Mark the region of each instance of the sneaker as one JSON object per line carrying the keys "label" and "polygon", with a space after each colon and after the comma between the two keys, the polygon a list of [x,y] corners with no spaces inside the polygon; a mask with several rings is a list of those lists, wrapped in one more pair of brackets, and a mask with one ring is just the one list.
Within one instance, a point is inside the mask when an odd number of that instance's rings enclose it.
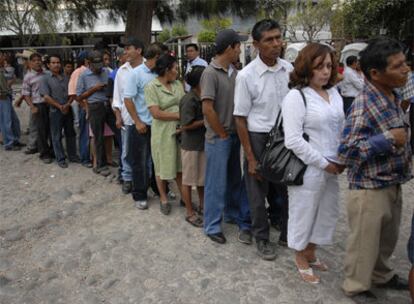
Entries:
{"label": "sneaker", "polygon": [[135,201],[135,207],[141,210],[143,210],[148,209],[148,205],[147,201]]}
{"label": "sneaker", "polygon": [[75,163],[80,163],[81,162],[79,157],[77,157],[69,159],[70,162]]}
{"label": "sneaker", "polygon": [[101,175],[105,177],[109,176],[111,174],[110,170],[106,167],[103,167],[99,168],[93,168],[93,172],[97,174]]}
{"label": "sneaker", "polygon": [[273,260],[275,259],[277,255],[276,254],[275,246],[267,240],[259,240],[255,243],[257,243],[257,253],[262,259],[267,260]]}
{"label": "sneaker", "polygon": [[62,168],[68,168],[68,165],[66,161],[62,161],[64,162],[58,162],[58,166]]}
{"label": "sneaker", "polygon": [[239,242],[244,244],[251,245],[252,243],[252,235],[250,230],[239,230],[238,236],[238,240]]}
{"label": "sneaker", "polygon": [[132,188],[132,182],[130,181],[124,181],[122,185],[122,192],[125,194],[129,194],[131,192]]}

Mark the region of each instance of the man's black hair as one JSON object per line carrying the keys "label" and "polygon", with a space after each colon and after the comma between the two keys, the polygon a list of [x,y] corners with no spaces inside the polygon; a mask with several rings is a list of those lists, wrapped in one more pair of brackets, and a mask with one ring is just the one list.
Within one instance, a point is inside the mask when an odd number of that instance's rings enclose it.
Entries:
{"label": "man's black hair", "polygon": [[49,64],[50,64],[52,56],[54,58],[58,58],[61,63],[62,61],[61,56],[58,54],[51,54],[47,56],[46,63]]}
{"label": "man's black hair", "polygon": [[368,80],[371,80],[370,73],[370,69],[375,69],[381,71],[385,71],[388,64],[388,58],[393,55],[403,52],[404,49],[402,44],[396,40],[391,38],[382,37],[380,38],[376,38],[369,41],[367,46],[364,50],[360,52],[360,63],[361,69]]}
{"label": "man's black hair", "polygon": [[355,56],[352,55],[346,58],[346,64],[347,66],[351,66],[352,65],[358,61],[358,58]]}
{"label": "man's black hair", "polygon": [[276,29],[279,29],[280,31],[280,26],[278,22],[272,19],[263,19],[255,24],[252,30],[252,36],[255,41],[260,41],[260,40],[262,37],[262,33],[268,31]]}
{"label": "man's black hair", "polygon": [[187,44],[185,47],[185,51],[186,50],[191,47],[192,47],[197,51],[199,51],[199,49],[198,45],[194,43],[189,43],[191,44]]}

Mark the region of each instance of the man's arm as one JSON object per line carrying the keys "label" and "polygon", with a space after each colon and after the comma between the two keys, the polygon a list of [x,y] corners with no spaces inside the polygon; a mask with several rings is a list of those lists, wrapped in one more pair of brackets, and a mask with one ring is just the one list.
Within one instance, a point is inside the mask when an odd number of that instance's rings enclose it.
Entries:
{"label": "man's arm", "polygon": [[235,121],[238,135],[241,143],[248,163],[248,173],[258,178],[257,171],[256,173],[257,164],[257,160],[254,154],[252,149],[248,132],[247,123],[247,118],[242,116],[235,116]]}
{"label": "man's arm", "polygon": [[213,107],[214,103],[214,101],[210,99],[204,99],[202,102],[202,111],[206,119],[210,126],[213,130],[221,139],[225,139],[228,138],[228,135],[224,128],[220,122],[217,114]]}
{"label": "man's arm", "polygon": [[86,99],[87,100],[90,96],[98,91],[99,91],[105,88],[106,84],[100,83],[98,83],[98,84],[85,91],[80,95],[77,96],[76,99],[79,102]]}
{"label": "man's arm", "polygon": [[44,98],[46,102],[47,103],[52,106],[53,106],[63,112],[64,108],[64,105],[59,104],[57,101],[50,96],[48,95],[43,95]]}
{"label": "man's arm", "polygon": [[142,134],[146,133],[147,131],[147,127],[140,119],[136,111],[135,106],[133,102],[132,98],[125,98],[124,101],[126,107],[128,112],[133,120],[136,128],[139,133]]}

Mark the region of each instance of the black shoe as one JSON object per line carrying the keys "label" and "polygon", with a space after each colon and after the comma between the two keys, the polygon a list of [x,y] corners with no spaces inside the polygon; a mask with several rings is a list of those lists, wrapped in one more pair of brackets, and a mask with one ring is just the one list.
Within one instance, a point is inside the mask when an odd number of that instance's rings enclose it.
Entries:
{"label": "black shoe", "polygon": [[376,302],[377,298],[377,296],[369,290],[367,290],[350,296],[351,299],[356,303],[371,303]]}
{"label": "black shoe", "polygon": [[226,243],[226,239],[223,233],[221,232],[213,234],[207,234],[207,235],[211,240],[220,244],[222,244]]}
{"label": "black shoe", "polygon": [[81,162],[79,157],[73,157],[75,158],[71,158],[70,157],[69,162],[74,163],[80,163]]}
{"label": "black shoe", "polygon": [[250,230],[239,230],[238,236],[238,240],[239,242],[244,244],[251,245],[252,243],[252,235]]}
{"label": "black shoe", "polygon": [[49,157],[44,157],[46,158],[41,158],[41,160],[42,160],[44,164],[49,164],[53,162],[53,159]]}
{"label": "black shoe", "polygon": [[111,173],[109,169],[110,168],[103,166],[105,167],[97,168],[93,168],[93,172],[102,176],[106,177],[110,175]]}
{"label": "black shoe", "polygon": [[14,143],[14,146],[20,147],[24,147],[27,145],[23,143],[22,143],[18,141]]}
{"label": "black shoe", "polygon": [[12,145],[8,147],[5,147],[5,150],[8,151],[20,151],[21,149],[21,147],[13,145]]}
{"label": "black shoe", "polygon": [[132,182],[130,181],[124,181],[122,185],[122,192],[125,194],[129,194],[131,192],[132,188]]}
{"label": "black shoe", "polygon": [[38,153],[38,149],[37,148],[33,148],[31,149],[27,149],[23,152],[28,155],[29,155]]}
{"label": "black shoe", "polygon": [[92,168],[94,166],[89,162],[84,163],[80,164],[84,167],[88,168]]}
{"label": "black shoe", "polygon": [[257,253],[262,259],[267,260],[272,260],[276,259],[276,250],[274,244],[273,244],[267,240],[258,240],[256,241],[257,245]]}
{"label": "black shoe", "polygon": [[62,168],[68,168],[68,165],[66,161],[62,161],[64,162],[58,162],[58,166]]}
{"label": "black shoe", "polygon": [[285,240],[279,239],[278,241],[278,245],[282,247],[288,247],[288,243],[287,240]]}
{"label": "black shoe", "polygon": [[409,290],[409,288],[408,281],[399,277],[398,275],[394,275],[387,283],[381,284],[376,284],[376,287],[379,288],[384,288],[398,290]]}
{"label": "black shoe", "polygon": [[160,200],[160,209],[161,213],[163,213],[165,215],[169,215],[171,211],[171,205],[168,201],[167,203],[162,203]]}

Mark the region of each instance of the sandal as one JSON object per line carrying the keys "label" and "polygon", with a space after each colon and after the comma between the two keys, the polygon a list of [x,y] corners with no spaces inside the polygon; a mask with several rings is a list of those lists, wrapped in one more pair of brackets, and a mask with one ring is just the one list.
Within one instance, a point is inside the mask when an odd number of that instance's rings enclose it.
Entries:
{"label": "sandal", "polygon": [[309,261],[309,266],[317,270],[322,271],[327,271],[329,269],[327,265],[323,262],[320,261],[319,258],[317,258],[313,261]]}
{"label": "sandal", "polygon": [[162,203],[160,200],[160,209],[161,213],[163,213],[165,215],[169,215],[171,211],[171,204],[167,202],[168,203]]}
{"label": "sandal", "polygon": [[199,228],[203,227],[203,221],[197,214],[193,214],[190,216],[186,216],[185,219],[187,222],[194,226]]}
{"label": "sandal", "polygon": [[296,266],[298,270],[300,275],[304,281],[313,284],[318,284],[320,283],[320,279],[318,276],[314,275],[312,268],[310,267],[306,269],[300,269],[296,262]]}

